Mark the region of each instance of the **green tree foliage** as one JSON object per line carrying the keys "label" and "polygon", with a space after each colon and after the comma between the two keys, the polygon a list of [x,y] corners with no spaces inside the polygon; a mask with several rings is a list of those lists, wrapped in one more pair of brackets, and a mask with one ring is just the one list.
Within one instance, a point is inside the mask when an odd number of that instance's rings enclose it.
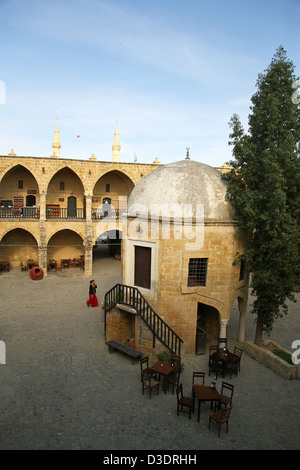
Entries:
{"label": "green tree foliage", "polygon": [[228,182],[227,197],[233,206],[240,231],[247,235],[248,243],[244,257],[250,273],[252,293],[255,297],[251,312],[257,315],[255,343],[261,345],[263,332],[270,336],[275,319],[287,313],[287,300],[294,300],[295,282],[299,282],[300,270],[300,161],[299,152],[300,130],[300,107],[292,99],[295,89],[294,65],[287,57],[284,49],[279,47],[270,64],[263,74],[259,74],[256,86],[257,92],[252,96],[249,119],[249,131],[245,133],[238,116],[234,113],[230,122],[231,131],[229,145],[232,145],[234,160],[230,161],[233,169],[222,177]]}

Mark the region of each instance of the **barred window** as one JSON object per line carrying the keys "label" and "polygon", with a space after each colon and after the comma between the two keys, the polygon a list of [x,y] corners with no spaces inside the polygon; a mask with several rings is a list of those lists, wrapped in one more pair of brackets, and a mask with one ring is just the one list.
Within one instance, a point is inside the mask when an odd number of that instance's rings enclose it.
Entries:
{"label": "barred window", "polygon": [[188,286],[206,286],[207,269],[208,263],[208,258],[191,258],[189,261],[188,284]]}

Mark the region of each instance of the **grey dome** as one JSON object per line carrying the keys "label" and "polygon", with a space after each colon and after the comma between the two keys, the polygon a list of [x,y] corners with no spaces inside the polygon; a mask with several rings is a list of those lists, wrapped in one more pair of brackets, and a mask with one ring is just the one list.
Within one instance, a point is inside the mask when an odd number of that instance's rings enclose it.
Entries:
{"label": "grey dome", "polygon": [[147,210],[150,217],[160,217],[162,205],[177,206],[178,210],[176,215],[176,208],[172,211],[174,218],[181,217],[182,209],[188,204],[194,218],[196,215],[196,209],[197,205],[204,204],[204,221],[232,221],[233,215],[232,207],[226,200],[226,183],[221,178],[221,173],[216,169],[210,166],[188,159],[162,166],[154,170],[141,179],[134,188],[128,200],[128,215],[136,215]]}

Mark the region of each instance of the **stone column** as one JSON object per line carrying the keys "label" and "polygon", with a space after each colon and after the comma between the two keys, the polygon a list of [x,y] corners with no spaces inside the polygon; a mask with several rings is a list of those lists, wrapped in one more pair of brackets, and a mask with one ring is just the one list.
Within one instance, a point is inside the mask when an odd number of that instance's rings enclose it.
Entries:
{"label": "stone column", "polygon": [[40,221],[45,221],[46,219],[46,195],[45,193],[41,193],[40,196]]}
{"label": "stone column", "polygon": [[85,198],[86,215],[86,219],[87,221],[91,221],[92,215],[92,196],[90,195],[86,195]]}
{"label": "stone column", "polygon": [[93,248],[93,244],[90,239],[85,244],[85,259],[84,274],[88,276],[92,276],[93,272],[92,268],[93,260],[93,251],[92,253]]}
{"label": "stone column", "polygon": [[219,337],[222,338],[227,338],[227,327],[229,319],[221,319],[220,322],[220,333]]}
{"label": "stone column", "polygon": [[84,242],[85,248],[85,263],[84,274],[88,276],[92,276],[93,254],[92,249],[93,251],[93,230],[91,212],[92,198],[93,197],[89,194],[85,196],[86,208],[86,231],[85,244]]}
{"label": "stone column", "polygon": [[44,273],[44,277],[47,277],[47,247],[43,245],[42,245],[38,247],[39,260],[39,264],[40,268],[42,268]]}
{"label": "stone column", "polygon": [[247,306],[247,299],[242,298],[238,298],[238,307],[240,314],[239,322],[238,341],[240,342],[244,342],[245,338],[245,325]]}

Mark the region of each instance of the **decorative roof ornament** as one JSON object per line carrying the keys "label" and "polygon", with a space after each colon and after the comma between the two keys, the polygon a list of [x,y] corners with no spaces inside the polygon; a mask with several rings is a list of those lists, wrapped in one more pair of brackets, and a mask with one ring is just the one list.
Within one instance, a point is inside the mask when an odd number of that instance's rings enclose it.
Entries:
{"label": "decorative roof ornament", "polygon": [[186,154],[186,158],[184,159],[190,159],[189,154],[190,147],[187,147],[186,150],[187,151]]}

